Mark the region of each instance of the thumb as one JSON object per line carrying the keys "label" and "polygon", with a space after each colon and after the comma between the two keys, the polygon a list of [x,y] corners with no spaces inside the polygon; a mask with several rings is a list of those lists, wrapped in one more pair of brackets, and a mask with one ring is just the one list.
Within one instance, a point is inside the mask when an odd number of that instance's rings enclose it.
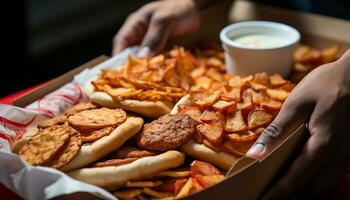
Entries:
{"label": "thumb", "polygon": [[[273,121],[263,132],[254,144],[248,151],[245,156],[255,159],[262,160],[266,158],[275,148],[277,146],[286,138],[287,134],[293,131],[306,121],[310,114],[312,109],[311,103],[307,103],[306,97],[304,98],[300,96],[300,92],[295,92],[293,91],[287,99],[283,105],[279,113]],[[297,88],[294,89],[297,90]]]}
{"label": "thumb", "polygon": [[153,55],[159,53],[165,46],[170,34],[170,20],[169,20],[165,17],[159,17],[158,15],[154,15],[151,19],[147,32],[141,44],[141,47],[147,47],[151,50],[151,54]]}

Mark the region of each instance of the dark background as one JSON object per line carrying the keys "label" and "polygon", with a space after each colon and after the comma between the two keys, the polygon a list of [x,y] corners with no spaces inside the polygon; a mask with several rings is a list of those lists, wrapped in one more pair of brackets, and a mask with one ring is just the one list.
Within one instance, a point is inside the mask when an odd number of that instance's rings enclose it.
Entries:
{"label": "dark background", "polygon": [[[129,14],[151,0],[37,0],[22,0],[8,1],[9,0],[0,3],[1,23],[1,43],[2,49],[1,57],[0,98],[17,91],[46,81],[58,76],[79,65],[102,54],[110,55],[111,50],[112,38]],[[348,0],[335,0],[331,1],[307,0],[275,1],[269,0],[257,0],[257,2],[272,4],[285,7],[349,19],[350,19],[350,5]]]}

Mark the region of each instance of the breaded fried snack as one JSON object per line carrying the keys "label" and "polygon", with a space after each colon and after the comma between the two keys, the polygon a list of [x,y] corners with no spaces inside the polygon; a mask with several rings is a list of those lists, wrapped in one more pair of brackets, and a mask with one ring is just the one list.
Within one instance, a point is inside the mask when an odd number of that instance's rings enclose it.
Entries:
{"label": "breaded fried snack", "polygon": [[79,152],[74,159],[62,168],[60,169],[63,171],[68,171],[86,166],[116,150],[124,144],[127,140],[135,135],[142,127],[143,123],[143,119],[138,117],[127,117],[126,121],[121,124],[108,135],[92,143],[88,144],[82,146]]}

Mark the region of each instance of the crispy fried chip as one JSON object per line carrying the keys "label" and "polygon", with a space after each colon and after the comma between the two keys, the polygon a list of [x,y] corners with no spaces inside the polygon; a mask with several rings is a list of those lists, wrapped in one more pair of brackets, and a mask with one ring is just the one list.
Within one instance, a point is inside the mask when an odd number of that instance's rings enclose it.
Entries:
{"label": "crispy fried chip", "polygon": [[126,183],[126,187],[156,187],[162,184],[162,181],[129,181]]}
{"label": "crispy fried chip", "polygon": [[222,100],[231,101],[240,101],[241,99],[241,88],[233,88],[228,91],[226,90],[222,93],[220,97]]}
{"label": "crispy fried chip", "polygon": [[249,113],[248,120],[248,126],[249,128],[253,128],[265,125],[271,123],[273,119],[273,115],[265,111],[261,110],[256,110]]}
{"label": "crispy fried chip", "polygon": [[54,117],[50,119],[44,121],[38,124],[38,128],[45,128],[55,125],[60,125],[64,124],[67,118],[68,117],[64,115],[60,115],[55,117]]}
{"label": "crispy fried chip", "polygon": [[149,68],[152,69],[156,69],[154,70],[160,69],[163,64],[165,60],[165,58],[163,54],[160,54],[156,56],[151,58],[149,61]]}
{"label": "crispy fried chip", "polygon": [[237,110],[245,111],[249,111],[253,109],[254,107],[253,103],[252,102],[253,93],[255,93],[254,91],[252,92],[248,89],[243,91],[241,102],[237,103]]}
{"label": "crispy fried chip", "polygon": [[274,111],[275,110],[280,110],[282,106],[282,102],[273,100],[268,98],[264,98],[262,102],[260,104],[263,109],[268,110]]}
{"label": "crispy fried chip", "polygon": [[282,78],[281,75],[277,74],[274,74],[269,77],[271,85],[274,86],[280,86],[288,82]]}
{"label": "crispy fried chip", "polygon": [[207,176],[216,175],[222,175],[221,173],[216,167],[209,163],[197,160],[194,160],[191,164],[191,177],[193,178],[198,175],[203,175]]}
{"label": "crispy fried chip", "polygon": [[209,89],[211,86],[213,82],[212,79],[209,78],[205,76],[203,76],[198,78],[197,78],[195,82],[195,85],[204,89]]}
{"label": "crispy fried chip", "polygon": [[212,79],[212,80],[220,82],[218,81],[222,81],[223,77],[222,76],[218,71],[217,69],[213,68],[209,68],[206,74],[206,75]]}
{"label": "crispy fried chip", "polygon": [[85,110],[89,110],[98,108],[98,106],[97,105],[90,102],[86,102],[88,103],[79,103],[70,108],[65,112],[67,116],[68,115],[71,115]]}
{"label": "crispy fried chip", "polygon": [[113,193],[116,197],[125,199],[129,199],[134,198],[139,195],[142,194],[143,190],[144,189],[127,189],[129,190],[118,191]]}
{"label": "crispy fried chip", "polygon": [[241,111],[236,111],[228,113],[226,121],[225,130],[225,131],[230,132],[237,132],[242,131],[247,129],[247,126],[243,118]]}
{"label": "crispy fried chip", "polygon": [[204,94],[203,93],[202,98],[199,98],[195,100],[195,104],[199,105],[200,106],[207,107],[213,104],[218,100],[220,96],[220,92],[216,91],[210,94]]}
{"label": "crispy fried chip", "polygon": [[80,136],[79,132],[75,131],[76,130],[71,130],[69,142],[58,152],[54,158],[49,161],[46,165],[47,166],[55,168],[60,168],[71,161],[78,153],[82,144],[81,139],[80,141]]}
{"label": "crispy fried chip", "polygon": [[157,155],[157,152],[153,151],[143,150],[141,150],[135,147],[123,147],[123,148],[111,154],[110,157],[115,158],[121,159],[128,158],[139,158],[151,156]]}
{"label": "crispy fried chip", "polygon": [[190,171],[162,171],[158,173],[157,176],[161,176],[176,177],[186,177],[190,175]]}
{"label": "crispy fried chip", "polygon": [[250,141],[242,142],[236,142],[228,141],[224,142],[222,146],[223,150],[224,150],[230,153],[240,156],[245,156],[246,153],[254,143],[256,141],[254,140]]}
{"label": "crispy fried chip", "polygon": [[178,113],[181,114],[186,114],[191,117],[191,118],[197,122],[200,122],[200,118],[202,114],[202,113],[201,109],[197,106],[187,106],[183,108],[182,108],[180,112]]}
{"label": "crispy fried chip", "polygon": [[206,59],[206,64],[205,62],[206,66],[208,66],[210,68],[215,68],[219,70],[223,70],[221,69],[224,68],[225,65],[224,64],[221,60],[215,57],[210,57],[207,61]]}
{"label": "crispy fried chip", "polygon": [[268,86],[270,85],[270,80],[268,74],[265,72],[260,72],[262,73],[257,73],[253,75],[252,83],[253,82],[263,85]]}
{"label": "crispy fried chip", "polygon": [[207,109],[201,114],[200,119],[200,121],[206,123],[212,123],[216,121],[219,121],[219,118],[216,112],[217,111]]}
{"label": "crispy fried chip", "polygon": [[258,83],[252,82],[250,82],[250,84],[251,88],[252,88],[257,91],[265,91],[268,87],[264,85]]}
{"label": "crispy fried chip", "polygon": [[258,136],[257,134],[253,132],[248,130],[249,131],[246,131],[238,133],[225,134],[225,137],[229,140],[235,142],[241,142],[255,140]]}
{"label": "crispy fried chip", "polygon": [[122,123],[126,120],[126,112],[121,109],[117,109],[99,108],[101,109],[86,110],[79,113],[73,115],[68,118],[68,121],[71,126],[79,131],[84,132],[103,128],[118,125]]}
{"label": "crispy fried chip", "polygon": [[234,101],[226,101],[220,100],[218,101],[212,105],[213,109],[214,109],[218,111],[222,112],[229,109],[231,110],[235,108],[236,104],[236,102]]}
{"label": "crispy fried chip", "polygon": [[[131,94],[135,94],[136,91],[139,91],[132,88],[117,87],[119,88],[106,87],[108,88],[104,91],[108,94],[113,98],[115,99],[122,98],[126,96]],[[138,94],[137,92],[136,94]]]}
{"label": "crispy fried chip", "polygon": [[176,60],[174,59],[170,60],[167,60],[166,64],[167,66],[166,71],[165,69],[164,78],[165,82],[171,86],[176,87],[178,87],[180,83],[178,75],[176,74],[175,67]]}
{"label": "crispy fried chip", "polygon": [[200,77],[201,77],[206,73],[207,69],[203,66],[199,67],[198,67],[192,71],[190,75],[193,80],[195,80],[199,78]]}
{"label": "crispy fried chip", "polygon": [[69,141],[70,133],[73,132],[73,129],[67,126],[60,125],[54,125],[47,128],[39,130],[37,134],[30,139],[19,151],[19,155],[29,163],[33,165],[43,165],[52,159],[65,145]]}
{"label": "crispy fried chip", "polygon": [[223,125],[221,121],[217,121],[210,124],[203,123],[198,125],[197,126],[197,131],[201,134],[202,134],[204,138],[214,145],[218,145],[222,142],[223,136],[223,129],[224,131]]}
{"label": "crispy fried chip", "polygon": [[99,167],[114,166],[119,166],[123,165],[128,164],[138,159],[139,158],[125,158],[123,159],[112,159],[105,161],[98,162],[94,164],[95,167]]}
{"label": "crispy fried chip", "polygon": [[268,96],[275,100],[279,101],[283,101],[288,97],[289,93],[286,91],[282,89],[267,89],[266,92]]}
{"label": "crispy fried chip", "polygon": [[285,91],[290,92],[294,89],[295,85],[295,84],[291,83],[288,83],[283,85],[279,88]]}
{"label": "crispy fried chip", "polygon": [[114,129],[114,127],[107,127],[88,133],[82,133],[81,136],[81,140],[83,143],[92,142],[97,140],[101,138],[110,134]]}

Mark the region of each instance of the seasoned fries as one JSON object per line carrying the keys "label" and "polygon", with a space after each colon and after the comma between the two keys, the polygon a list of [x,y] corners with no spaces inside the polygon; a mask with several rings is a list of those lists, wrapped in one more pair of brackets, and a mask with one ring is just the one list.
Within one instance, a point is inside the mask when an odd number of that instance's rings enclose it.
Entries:
{"label": "seasoned fries", "polygon": [[158,172],[157,176],[161,176],[176,177],[186,177],[190,175],[190,171],[163,171],[159,173]]}
{"label": "seasoned fries", "polygon": [[[223,78],[224,67],[223,60],[212,55],[209,57],[201,56],[199,61],[188,51],[181,47],[177,47],[169,51],[154,57],[137,58],[132,56],[129,56],[127,65],[118,70],[102,70],[100,76],[95,80],[91,82],[95,90],[105,92],[115,99],[119,100],[126,99],[131,99],[143,101],[166,101],[174,103],[187,93],[192,85],[197,85],[197,88],[204,89],[211,87],[212,81],[221,81]],[[203,104],[210,104],[206,100]]]}

